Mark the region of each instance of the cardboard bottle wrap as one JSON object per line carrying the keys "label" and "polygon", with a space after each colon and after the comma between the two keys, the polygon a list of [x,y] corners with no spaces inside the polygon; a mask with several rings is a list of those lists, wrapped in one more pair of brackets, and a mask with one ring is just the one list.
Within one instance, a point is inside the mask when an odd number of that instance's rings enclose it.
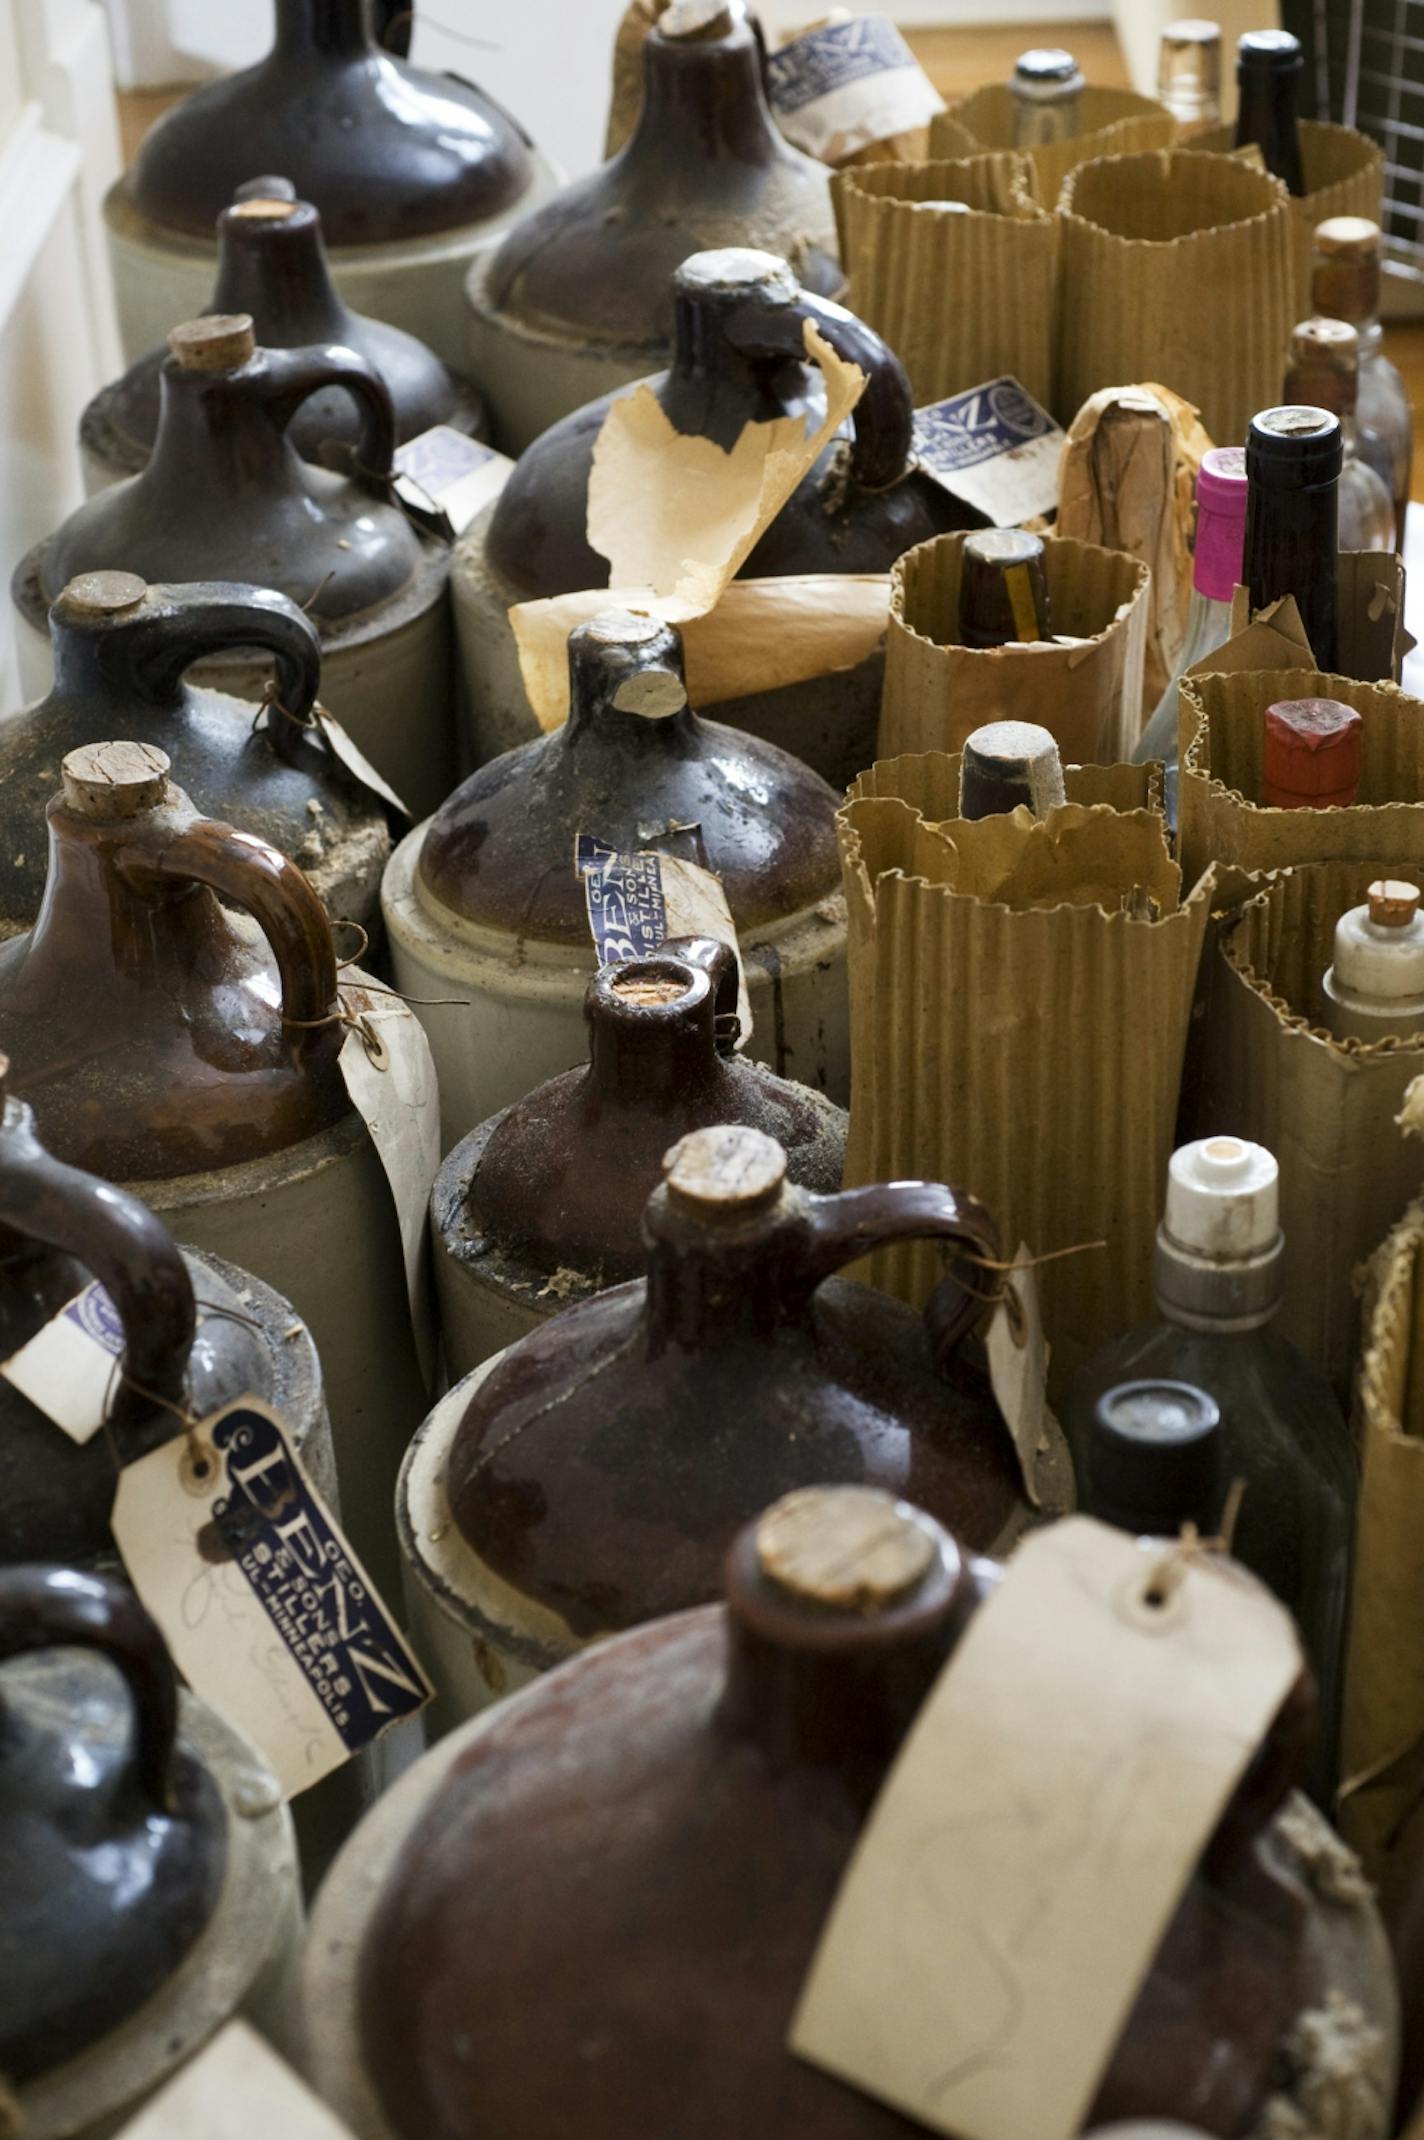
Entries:
{"label": "cardboard bottle wrap", "polygon": [[1069,414],[1107,381],[1158,379],[1195,406],[1209,435],[1222,446],[1243,443],[1252,415],[1280,400],[1284,354],[1296,313],[1292,260],[1293,230],[1285,187],[1230,157],[1165,151],[1103,158],[1070,173],[1058,204],[1061,233],[1057,392]]}
{"label": "cardboard bottle wrap", "polygon": [[[1049,1398],[1102,1341],[1150,1313],[1152,1247],[1174,1134],[1183,1051],[1209,902],[1209,882],[1185,899],[1158,814],[1072,800],[1038,824],[1025,815],[958,821],[958,756],[937,753],[879,762],[855,784],[837,819],[849,916],[854,1089],[846,1178],[849,1184],[916,1176],[961,1182],[989,1206],[1005,1239],[1025,1241],[1034,1255],[1097,1240],[1107,1245],[1039,1267],[1045,1327],[1052,1349]],[[940,1272],[935,1251],[911,1244],[869,1258],[872,1281],[920,1305]],[[1068,794],[1149,799],[1149,768],[1092,768],[1068,776]],[[1138,918],[1151,900],[1159,918]]]}
{"label": "cardboard bottle wrap", "polygon": [[[880,165],[841,172],[831,181],[850,309],[885,338],[909,373],[917,407],[938,401],[999,375],[1010,372],[1040,403],[1053,405],[1058,235],[1055,219],[1034,199],[1026,157],[1001,153],[911,165]],[[973,212],[966,216],[934,205],[945,200],[964,201]]]}
{"label": "cardboard bottle wrap", "polygon": [[[1193,676],[1183,680],[1179,700],[1179,841],[1183,869],[1189,880],[1213,862],[1254,873],[1300,864],[1389,858],[1396,874],[1424,869],[1424,704],[1389,683],[1370,684],[1298,667]],[[1319,696],[1333,698],[1359,710],[1363,720],[1359,801],[1350,807],[1285,809],[1255,804],[1262,780],[1265,711],[1274,702]]]}
{"label": "cardboard bottle wrap", "polygon": [[[1079,165],[1100,156],[1172,148],[1180,136],[1178,123],[1160,102],[1130,90],[1089,84],[1082,90],[1079,108],[1079,131],[1067,141],[1041,145],[1022,151],[1032,167],[1035,196],[1049,211],[1055,207],[1065,178]],[[967,94],[930,122],[930,152],[935,157],[964,157],[985,150],[1015,149],[1015,97],[1007,84],[989,84]]]}
{"label": "cardboard bottle wrap", "polygon": [[[1307,191],[1302,197],[1288,197],[1293,241],[1294,289],[1294,318],[1304,318],[1312,314],[1311,279],[1313,231],[1323,219],[1346,215],[1382,221],[1385,160],[1381,148],[1357,129],[1330,122],[1301,120],[1299,124],[1303,170]],[[1190,152],[1229,153],[1234,146],[1234,128],[1221,126],[1190,139]]]}
{"label": "cardboard bottle wrap", "polygon": [[955,642],[964,536],[957,533],[934,538],[905,553],[893,567],[878,754],[885,759],[912,752],[957,750],[975,726],[1012,717],[1038,722],[1053,731],[1065,761],[1109,763],[1129,756],[1140,730],[1150,582],[1147,567],[1132,557],[1069,538],[1045,538],[1045,567],[1053,630],[1082,644],[1031,643],[991,649],[969,649]]}
{"label": "cardboard bottle wrap", "polygon": [[1354,1275],[1424,1183],[1424,1144],[1402,1138],[1395,1122],[1411,1080],[1424,1071],[1424,1041],[1334,1042],[1322,1022],[1323,976],[1332,959],[1334,926],[1344,910],[1361,903],[1372,880],[1405,873],[1397,857],[1387,851],[1367,860],[1333,861],[1291,868],[1245,904],[1221,932],[1211,975],[1196,1134],[1228,1133],[1263,1143],[1280,1165],[1280,1222],[1284,1234],[1283,1301],[1278,1328],[1323,1370],[1346,1400],[1358,1351],[1359,1312]]}

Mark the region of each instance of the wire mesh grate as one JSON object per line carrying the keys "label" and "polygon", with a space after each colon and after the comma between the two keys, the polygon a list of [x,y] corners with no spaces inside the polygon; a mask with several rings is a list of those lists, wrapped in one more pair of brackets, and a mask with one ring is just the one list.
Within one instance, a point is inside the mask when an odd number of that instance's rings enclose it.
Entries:
{"label": "wire mesh grate", "polygon": [[1386,158],[1384,224],[1392,272],[1424,283],[1424,0],[1299,0],[1286,2],[1283,18],[1305,46],[1307,63],[1303,109],[1357,127],[1381,144]]}

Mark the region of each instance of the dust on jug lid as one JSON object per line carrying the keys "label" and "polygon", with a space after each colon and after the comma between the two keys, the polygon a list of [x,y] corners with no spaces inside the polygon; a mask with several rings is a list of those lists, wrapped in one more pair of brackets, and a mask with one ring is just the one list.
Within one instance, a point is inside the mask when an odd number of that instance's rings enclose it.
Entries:
{"label": "dust on jug lid", "polygon": [[779,1500],[755,1522],[755,1545],[760,1572],[802,1602],[871,1616],[896,1602],[921,1582],[938,1562],[937,1530],[917,1509],[881,1489],[844,1485],[800,1488]]}
{"label": "dust on jug lid", "polygon": [[256,341],[253,318],[248,313],[206,315],[173,328],[166,337],[169,350],[184,370],[214,372],[234,369],[248,362],[255,355]]}
{"label": "dust on jug lid", "polygon": [[744,1125],[724,1125],[692,1131],[677,1142],[665,1155],[663,1165],[669,1197],[676,1205],[709,1220],[737,1220],[767,1208],[780,1194],[786,1175],[786,1155],[781,1145],[765,1133]]}
{"label": "dust on jug lid", "polygon": [[80,574],[71,579],[60,592],[57,601],[71,617],[116,615],[126,613],[139,606],[148,594],[147,581],[133,573],[106,570]]}
{"label": "dust on jug lid", "polygon": [[787,262],[776,254],[756,248],[735,246],[703,250],[689,255],[674,272],[674,289],[678,296],[695,298],[731,291],[743,296],[752,292],[790,304],[799,294],[799,285]]}

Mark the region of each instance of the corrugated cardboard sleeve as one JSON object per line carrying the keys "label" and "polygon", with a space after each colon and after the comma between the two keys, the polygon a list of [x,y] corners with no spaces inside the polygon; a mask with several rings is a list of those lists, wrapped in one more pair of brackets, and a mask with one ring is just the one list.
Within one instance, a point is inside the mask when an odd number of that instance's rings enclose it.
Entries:
{"label": "corrugated cardboard sleeve", "polygon": [[[1213,862],[1259,872],[1302,863],[1374,858],[1383,855],[1416,871],[1424,868],[1424,704],[1391,684],[1365,684],[1346,677],[1298,669],[1212,674],[1183,678],[1179,696],[1179,838],[1183,871],[1189,881]],[[1275,702],[1317,696],[1333,698],[1358,710],[1362,718],[1360,800],[1351,807],[1286,809],[1263,807],[1248,799],[1259,793],[1262,776],[1265,710]]]}
{"label": "corrugated cardboard sleeve", "polygon": [[[854,785],[838,819],[849,919],[854,1086],[847,1183],[920,1176],[960,1184],[985,1200],[1007,1242],[1023,1240],[1035,1254],[1101,1239],[1107,1244],[1039,1269],[1045,1325],[1053,1350],[1050,1395],[1102,1341],[1150,1314],[1152,1245],[1174,1132],[1184,1043],[1208,908],[1209,883],[1184,902],[1159,815],[1070,802],[1037,825],[1023,813],[967,824],[955,818],[959,758],[934,752],[879,762]],[[940,1271],[937,1255],[911,1246],[869,1259],[872,1280],[909,1302],[922,1303]],[[1120,904],[1138,890],[1157,901],[1161,919],[1135,919]],[[1110,776],[1094,769],[1083,791],[1101,793]]]}
{"label": "corrugated cardboard sleeve", "polygon": [[1149,570],[1133,557],[1070,538],[1045,537],[1045,566],[1053,631],[1087,642],[1066,648],[1047,642],[988,649],[968,649],[956,640],[963,533],[935,537],[904,554],[893,567],[878,755],[958,749],[974,728],[989,720],[1015,718],[1038,722],[1053,732],[1065,761],[1106,763],[1129,757],[1139,735],[1148,612]]}
{"label": "corrugated cardboard sleeve", "polygon": [[[1356,129],[1329,122],[1301,120],[1299,126],[1306,194],[1289,200],[1293,245],[1295,319],[1303,319],[1313,313],[1310,284],[1313,231],[1321,221],[1344,214],[1382,221],[1385,157],[1378,145]],[[1191,138],[1190,152],[1229,152],[1234,144],[1234,130],[1223,126]]]}
{"label": "corrugated cardboard sleeve", "polygon": [[1345,910],[1362,902],[1373,879],[1408,874],[1399,857],[1387,851],[1373,858],[1305,865],[1285,872],[1244,906],[1222,931],[1211,978],[1198,1134],[1229,1133],[1264,1144],[1278,1158],[1284,1242],[1282,1332],[1323,1369],[1346,1401],[1359,1344],[1355,1274],[1424,1183],[1424,1144],[1402,1138],[1394,1123],[1410,1081],[1424,1069],[1424,1042],[1388,1040],[1367,1045],[1333,1042],[1323,1024],[1323,976],[1332,959],[1334,925]]}
{"label": "corrugated cardboard sleeve", "polygon": [[[1050,210],[1056,205],[1064,179],[1081,163],[1106,154],[1143,152],[1173,147],[1181,133],[1177,122],[1160,102],[1127,89],[1087,85],[1080,96],[1078,132],[1068,140],[1022,150],[1032,166],[1035,196]],[[1015,100],[1008,84],[989,84],[969,93],[931,121],[930,149],[933,156],[961,157],[985,150],[1016,150]]]}
{"label": "corrugated cardboard sleeve", "polygon": [[[916,405],[925,406],[1009,372],[1041,403],[1052,404],[1056,327],[1057,223],[1033,198],[1027,161],[1013,154],[989,154],[956,161],[872,166],[838,172],[831,182],[847,284],[845,304],[887,340],[909,372]],[[932,204],[946,199],[966,202],[973,214],[948,212]]]}
{"label": "corrugated cardboard sleeve", "polygon": [[1207,432],[1222,446],[1243,443],[1251,416],[1280,400],[1284,353],[1295,317],[1291,218],[1284,186],[1233,158],[1182,151],[1101,158],[1070,173],[1059,202],[1061,238],[1057,393],[1068,414],[1107,382],[1157,380],[1197,407]]}

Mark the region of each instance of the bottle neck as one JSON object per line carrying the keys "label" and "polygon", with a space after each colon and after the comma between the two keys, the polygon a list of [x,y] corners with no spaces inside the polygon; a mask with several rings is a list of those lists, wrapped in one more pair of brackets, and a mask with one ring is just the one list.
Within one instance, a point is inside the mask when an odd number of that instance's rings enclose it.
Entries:
{"label": "bottle neck", "polygon": [[229,209],[220,220],[218,274],[210,309],[218,313],[247,314],[260,321],[266,344],[283,347],[349,342],[352,315],[338,295],[330,274],[316,212],[298,207],[291,213],[260,217]]}
{"label": "bottle neck", "polygon": [[1154,1250],[1154,1293],[1158,1310],[1166,1320],[1199,1332],[1227,1336],[1265,1327],[1273,1321],[1280,1308],[1283,1243],[1279,1234],[1270,1248],[1252,1257],[1237,1259],[1209,1259],[1184,1248],[1159,1227]]}
{"label": "bottle neck", "polygon": [[694,1106],[699,1096],[716,1088],[723,1072],[715,1041],[715,998],[709,986],[657,999],[658,982],[655,976],[629,982],[638,994],[624,1005],[617,1000],[618,981],[589,1001],[590,1057],[584,1092],[596,1110],[663,1109],[680,1100]]}
{"label": "bottle neck", "polygon": [[1236,146],[1257,146],[1269,173],[1282,181],[1293,195],[1301,198],[1305,193],[1296,110],[1297,71],[1243,66],[1238,69],[1239,97]]}
{"label": "bottle neck", "polygon": [[208,373],[186,370],[170,359],[160,373],[160,414],[152,458],[136,481],[150,497],[165,492],[189,506],[209,489],[231,496],[267,491],[289,493],[302,488],[300,463],[281,429],[242,391],[242,372]]}
{"label": "bottle neck", "polygon": [[1294,596],[1318,669],[1331,673],[1337,668],[1338,475],[1327,481],[1294,488],[1252,480],[1248,492],[1243,571],[1253,613],[1286,595]]}
{"label": "bottle neck", "polygon": [[276,0],[274,52],[281,57],[326,58],[362,56],[373,51],[367,11],[367,0]]}
{"label": "bottle neck", "polygon": [[1243,487],[1239,504],[1229,509],[1214,509],[1205,499],[1199,502],[1193,569],[1193,595],[1214,604],[1230,605],[1237,585],[1241,583],[1246,519],[1246,500]]}
{"label": "bottle neck", "polygon": [[644,163],[663,165],[671,158],[676,160],[681,185],[686,185],[689,163],[730,161],[750,167],[764,167],[783,157],[785,150],[766,99],[759,48],[754,34],[743,19],[718,38],[670,37],[654,27],[643,47],[644,98],[638,124],[620,159],[628,173]]}

